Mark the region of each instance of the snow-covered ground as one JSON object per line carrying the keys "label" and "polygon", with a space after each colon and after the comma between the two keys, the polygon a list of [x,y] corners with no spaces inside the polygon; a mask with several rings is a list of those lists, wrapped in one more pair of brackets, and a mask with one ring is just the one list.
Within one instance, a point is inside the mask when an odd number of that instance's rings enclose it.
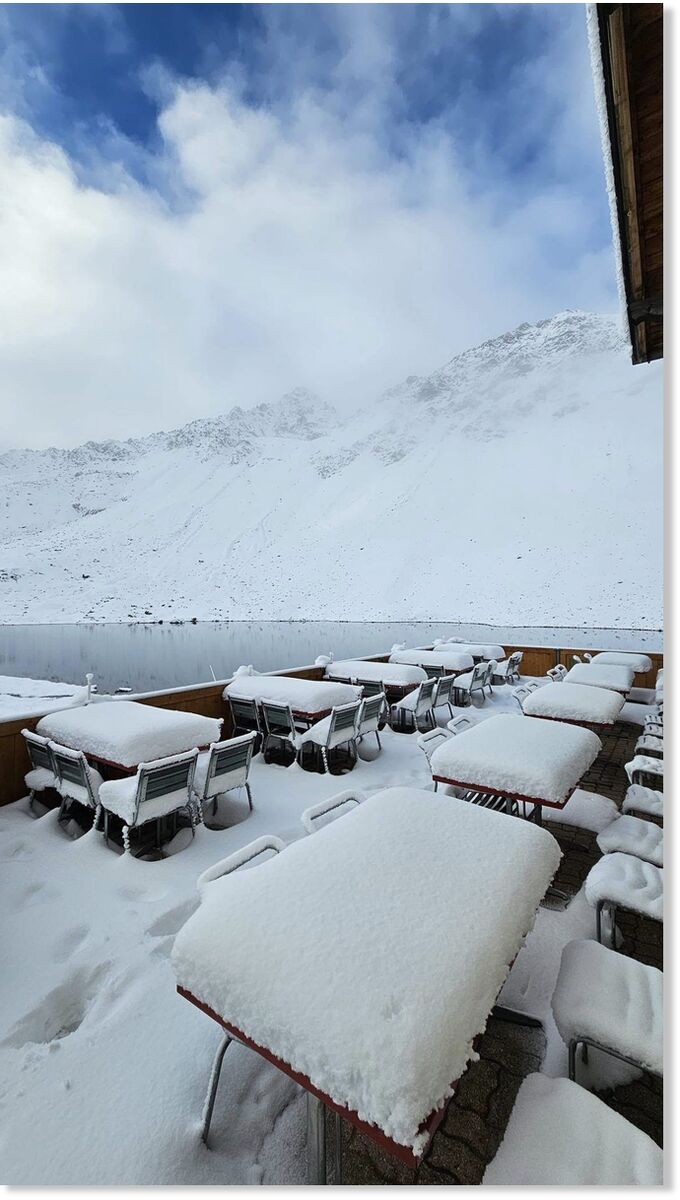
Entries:
{"label": "snow-covered ground", "polygon": [[76,685],[2,675],[0,679],[0,720],[16,718],[35,713],[45,713],[54,709],[63,708],[70,701],[76,704],[82,701],[86,688]]}
{"label": "snow-covered ground", "polygon": [[[57,826],[56,811],[34,819],[25,800],[0,810],[0,909],[3,915],[0,985],[0,1179],[13,1185],[300,1183],[305,1181],[305,1103],[297,1087],[254,1053],[240,1047],[230,1048],[218,1097],[208,1151],[199,1140],[200,1117],[210,1065],[220,1035],[214,1023],[177,995],[169,958],[174,936],[197,906],[196,878],[210,865],[259,836],[274,833],[285,841],[305,836],[299,815],[312,804],[351,785],[371,794],[387,786],[429,787],[431,774],[414,737],[384,731],[383,752],[371,761],[361,761],[349,777],[339,778],[268,766],[258,757],[251,768],[254,813],[238,793],[220,802],[221,829],[200,828],[193,842],[185,830],[177,836],[173,854],[161,862],[138,861],[108,848],[94,831],[72,842]],[[542,1017],[548,1033],[547,1074],[566,1075],[566,1052],[552,1019],[549,1006],[563,944],[574,937],[594,937],[594,916],[581,891],[564,913],[542,909],[504,988],[504,1002]],[[581,798],[574,807],[576,822],[600,829],[611,817],[611,800]],[[498,688],[475,719],[517,709],[508,688]]]}
{"label": "snow-covered ground", "polygon": [[617,321],[593,314],[569,312],[515,330],[463,353],[426,378],[412,376],[361,410],[342,417],[301,388],[273,405],[227,411],[224,416],[134,441],[90,443],[71,450],[13,451],[0,456],[4,488],[0,516],[0,601],[5,622],[106,621],[180,618],[481,621],[485,623],[659,629],[662,623],[662,363],[633,367]]}

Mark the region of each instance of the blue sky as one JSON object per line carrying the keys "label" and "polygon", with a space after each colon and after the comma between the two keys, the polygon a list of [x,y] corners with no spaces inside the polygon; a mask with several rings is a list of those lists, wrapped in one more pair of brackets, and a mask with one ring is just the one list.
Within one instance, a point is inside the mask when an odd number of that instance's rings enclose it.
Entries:
{"label": "blue sky", "polygon": [[[37,438],[67,444],[83,437],[124,436],[268,399],[302,383],[342,407],[357,404],[409,373],[427,373],[469,344],[567,307],[616,310],[610,228],[582,5],[0,5],[0,167],[11,179],[0,251],[13,290],[4,376],[16,412],[48,391],[59,399],[58,420],[51,404]],[[16,440],[8,426],[0,431],[4,445]]]}

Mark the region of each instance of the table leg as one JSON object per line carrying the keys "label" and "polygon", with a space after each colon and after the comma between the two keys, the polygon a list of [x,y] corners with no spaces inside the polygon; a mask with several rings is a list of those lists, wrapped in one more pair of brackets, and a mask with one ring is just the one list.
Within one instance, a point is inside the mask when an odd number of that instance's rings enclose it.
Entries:
{"label": "table leg", "polygon": [[322,1101],[308,1091],[307,1096],[307,1144],[308,1184],[312,1186],[326,1183],[326,1146],[325,1142],[326,1122],[326,1108]]}

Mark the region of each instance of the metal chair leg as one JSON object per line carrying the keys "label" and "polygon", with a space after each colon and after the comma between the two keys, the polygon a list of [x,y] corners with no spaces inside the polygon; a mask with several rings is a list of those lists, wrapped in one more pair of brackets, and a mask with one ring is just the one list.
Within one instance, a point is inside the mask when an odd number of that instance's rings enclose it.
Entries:
{"label": "metal chair leg", "polygon": [[203,1108],[201,1139],[207,1147],[210,1127],[222,1065],[225,1053],[233,1038],[226,1033],[218,1048],[211,1071],[208,1090]]}
{"label": "metal chair leg", "polygon": [[617,910],[616,905],[610,905],[609,909],[611,925],[611,946],[613,950],[617,950],[616,939],[616,916]]}
{"label": "metal chair leg", "polygon": [[329,769],[327,751],[326,747],[322,745],[321,749],[321,753],[324,770],[324,773],[329,773]]}
{"label": "metal chair leg", "polygon": [[249,806],[250,811],[253,812],[253,806],[251,790],[247,781],[245,784],[245,788],[247,795]]}
{"label": "metal chair leg", "polygon": [[382,749],[381,745],[380,736],[378,730],[376,730],[375,733],[377,744],[380,751]]}
{"label": "metal chair leg", "polygon": [[573,1039],[569,1041],[568,1052],[568,1067],[569,1079],[574,1082],[576,1081],[576,1056],[578,1044],[578,1039]]}
{"label": "metal chair leg", "polygon": [[307,1096],[307,1146],[308,1184],[312,1186],[326,1183],[326,1108],[322,1101],[308,1091]]}
{"label": "metal chair leg", "polygon": [[604,901],[599,901],[596,905],[596,939],[601,945],[602,941],[602,912],[604,905]]}

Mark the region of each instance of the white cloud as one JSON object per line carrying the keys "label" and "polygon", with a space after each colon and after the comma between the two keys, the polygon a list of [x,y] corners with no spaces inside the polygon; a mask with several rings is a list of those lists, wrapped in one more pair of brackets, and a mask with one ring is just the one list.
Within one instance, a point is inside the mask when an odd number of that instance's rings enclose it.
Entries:
{"label": "white cloud", "polygon": [[[411,373],[430,371],[463,347],[565,307],[615,308],[615,289],[610,248],[594,242],[587,190],[579,173],[585,161],[597,162],[598,136],[592,98],[571,82],[586,41],[551,47],[550,57],[529,63],[511,83],[517,112],[531,113],[531,96],[545,89],[546,111],[533,118],[542,160],[522,182],[493,161],[484,136],[462,148],[440,119],[422,127],[395,125],[400,154],[388,153],[385,122],[400,104],[393,63],[403,51],[390,31],[390,13],[361,12],[361,38],[345,11],[333,10],[345,41],[330,90],[310,76],[319,65],[289,57],[298,42],[276,37],[283,15],[270,5],[271,70],[285,73],[293,102],[259,109],[249,106],[234,75],[209,84],[162,78],[161,149],[141,152],[110,131],[86,150],[91,158],[87,174],[63,150],[40,139],[17,114],[0,119],[0,209],[1,445],[72,444],[90,438],[130,436],[266,399],[302,383],[342,407],[368,403],[376,392]],[[145,189],[126,168],[129,149],[159,187]],[[468,95],[463,115],[475,109]]]}

